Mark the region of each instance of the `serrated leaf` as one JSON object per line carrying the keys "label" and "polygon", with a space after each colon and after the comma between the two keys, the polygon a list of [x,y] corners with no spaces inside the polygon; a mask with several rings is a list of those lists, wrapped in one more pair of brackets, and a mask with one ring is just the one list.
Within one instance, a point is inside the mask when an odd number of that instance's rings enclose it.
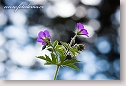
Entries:
{"label": "serrated leaf", "polygon": [[69,44],[68,44],[64,42],[60,42],[62,41],[59,42],[67,49],[71,49],[70,48]]}
{"label": "serrated leaf", "polygon": [[69,60],[65,60],[62,64],[62,65],[66,65],[67,64],[80,62],[81,61],[79,61],[75,59],[71,59]]}
{"label": "serrated leaf", "polygon": [[56,40],[54,43],[54,49],[57,44],[58,46],[58,41]]}
{"label": "serrated leaf", "polygon": [[71,48],[70,50],[72,58],[73,56],[77,56],[79,53],[78,49],[75,47]]}
{"label": "serrated leaf", "polygon": [[62,52],[60,52],[60,58],[61,64],[62,64],[66,57],[64,53]]}
{"label": "serrated leaf", "polygon": [[57,45],[55,49],[57,53],[58,51],[61,63],[65,60],[66,56],[65,55],[65,48],[61,45]]}
{"label": "serrated leaf", "polygon": [[63,66],[67,66],[76,70],[79,70],[79,68],[73,64],[67,64]]}
{"label": "serrated leaf", "polygon": [[47,62],[43,65],[55,65],[50,62]]}
{"label": "serrated leaf", "polygon": [[51,53],[52,61],[55,65],[57,63],[57,59],[55,54]]}
{"label": "serrated leaf", "polygon": [[36,57],[44,60],[45,60],[47,59],[43,56],[38,56]]}
{"label": "serrated leaf", "polygon": [[51,51],[52,53],[53,49],[54,48],[48,48],[47,50]]}
{"label": "serrated leaf", "polygon": [[46,61],[52,63],[51,58],[50,60],[49,56],[45,55],[46,57]]}

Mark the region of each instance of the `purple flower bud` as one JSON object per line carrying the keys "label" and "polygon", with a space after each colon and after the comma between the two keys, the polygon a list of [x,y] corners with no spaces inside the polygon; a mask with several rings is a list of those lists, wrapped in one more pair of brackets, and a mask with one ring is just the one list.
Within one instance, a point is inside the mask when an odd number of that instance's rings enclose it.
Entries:
{"label": "purple flower bud", "polygon": [[43,44],[41,45],[46,45],[46,41],[44,40],[49,39],[51,38],[50,34],[48,30],[43,31],[45,32],[41,31],[39,32],[38,35],[37,41],[41,43]]}
{"label": "purple flower bud", "polygon": [[77,23],[78,31],[77,30],[77,35],[87,35],[85,36],[89,37],[88,34],[87,30],[85,29],[84,28],[83,24],[79,23]]}

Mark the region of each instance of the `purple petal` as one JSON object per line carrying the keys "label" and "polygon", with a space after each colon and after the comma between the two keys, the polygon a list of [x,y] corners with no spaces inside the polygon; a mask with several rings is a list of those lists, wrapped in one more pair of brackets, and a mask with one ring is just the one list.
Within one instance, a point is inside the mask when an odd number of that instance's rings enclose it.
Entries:
{"label": "purple petal", "polygon": [[78,30],[84,29],[84,28],[83,24],[79,23],[77,23]]}
{"label": "purple petal", "polygon": [[38,42],[42,42],[42,39],[38,37],[37,40]]}
{"label": "purple petal", "polygon": [[84,29],[80,32],[83,34],[88,34],[87,30]]}
{"label": "purple petal", "polygon": [[87,30],[83,29],[81,32],[81,34],[86,35],[88,37],[89,37],[88,34]]}
{"label": "purple petal", "polygon": [[41,43],[43,44],[41,45],[45,45],[46,43],[43,39],[37,38],[37,41]]}
{"label": "purple petal", "polygon": [[50,34],[48,30],[45,30],[44,32],[46,36],[46,37],[51,38]]}
{"label": "purple petal", "polygon": [[38,35],[39,38],[42,38],[46,36],[43,31],[40,31]]}
{"label": "purple petal", "polygon": [[45,45],[47,43],[44,41],[43,40],[42,45]]}

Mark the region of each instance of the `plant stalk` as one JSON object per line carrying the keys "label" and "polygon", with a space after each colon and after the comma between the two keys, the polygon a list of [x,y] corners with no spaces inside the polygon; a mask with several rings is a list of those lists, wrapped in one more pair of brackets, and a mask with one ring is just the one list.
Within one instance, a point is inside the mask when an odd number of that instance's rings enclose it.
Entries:
{"label": "plant stalk", "polygon": [[73,39],[74,41],[77,36],[77,34],[71,39],[70,44],[71,46],[73,41]]}
{"label": "plant stalk", "polygon": [[61,66],[57,65],[56,70],[54,77],[54,80],[56,80],[58,73],[60,67]]}

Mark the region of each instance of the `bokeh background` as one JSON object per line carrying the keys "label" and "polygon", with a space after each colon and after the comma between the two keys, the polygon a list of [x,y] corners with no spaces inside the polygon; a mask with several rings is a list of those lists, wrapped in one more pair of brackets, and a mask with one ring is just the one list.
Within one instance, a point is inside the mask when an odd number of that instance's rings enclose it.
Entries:
{"label": "bokeh background", "polygon": [[[89,31],[89,38],[82,36],[76,38],[76,43],[81,43],[86,45],[86,49],[77,56],[77,59],[83,62],[76,64],[80,69],[79,71],[74,70],[67,67],[60,68],[59,73],[57,79],[60,80],[120,80],[120,0],[0,0],[0,79],[11,80],[52,80],[55,72],[55,66],[50,66],[44,65],[44,61],[39,59],[34,56],[44,55],[45,53],[49,55],[50,54],[47,50],[41,51],[42,45],[36,41],[38,32],[42,30],[46,30],[46,29],[50,31],[52,37],[52,41],[56,40],[60,41],[69,42],[74,35],[74,32],[77,28],[76,23],[80,22],[84,24],[85,28]],[[42,5],[45,7],[42,9],[20,9],[16,12],[14,12],[14,9],[4,9],[3,6],[18,6],[22,1],[26,5],[30,4],[33,5]]]}

